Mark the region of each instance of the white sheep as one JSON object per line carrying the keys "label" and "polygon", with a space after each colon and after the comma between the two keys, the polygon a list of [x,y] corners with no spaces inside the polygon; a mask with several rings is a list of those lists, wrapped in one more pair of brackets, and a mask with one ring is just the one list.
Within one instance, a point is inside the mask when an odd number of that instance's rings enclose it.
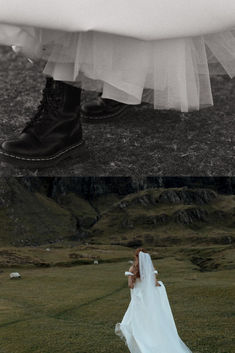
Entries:
{"label": "white sheep", "polygon": [[100,264],[99,263],[98,260],[95,260],[94,263],[96,265]]}
{"label": "white sheep", "polygon": [[21,276],[18,272],[14,272],[10,274],[10,279],[20,279],[21,277]]}

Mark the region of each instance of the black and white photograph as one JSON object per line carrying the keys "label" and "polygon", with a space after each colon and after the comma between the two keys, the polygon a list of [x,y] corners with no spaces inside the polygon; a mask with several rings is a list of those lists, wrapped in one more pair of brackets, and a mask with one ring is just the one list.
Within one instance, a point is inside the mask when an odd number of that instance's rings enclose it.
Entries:
{"label": "black and white photograph", "polygon": [[56,0],[45,1],[34,4],[26,0],[12,0],[8,2],[0,0],[0,85],[1,89],[0,104],[1,147],[0,158],[2,176],[54,176],[99,175],[108,176],[148,175],[177,176],[234,176],[235,94],[235,42],[234,30],[235,8],[234,1],[214,0],[213,5],[200,0],[187,1],[139,0],[132,4],[123,0],[101,1],[87,1],[69,0],[65,2]]}
{"label": "black and white photograph", "polygon": [[134,0],[40,0],[0,0],[0,353],[234,353],[235,326],[235,108],[235,0]]}

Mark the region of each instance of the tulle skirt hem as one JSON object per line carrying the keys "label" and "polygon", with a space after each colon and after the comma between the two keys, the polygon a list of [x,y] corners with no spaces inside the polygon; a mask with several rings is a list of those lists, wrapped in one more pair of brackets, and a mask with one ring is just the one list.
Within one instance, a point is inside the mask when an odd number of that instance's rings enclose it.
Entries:
{"label": "tulle skirt hem", "polygon": [[138,104],[145,102],[152,104],[155,109],[173,109],[185,112],[196,110],[213,105],[210,76],[216,74],[227,74],[231,77],[235,77],[235,35],[234,30],[198,37],[151,41],[146,41],[125,37],[97,32],[77,33],[71,33],[31,28],[22,28],[0,25],[0,44],[13,45],[23,51],[25,55],[34,59],[41,59],[45,61],[44,73],[58,80],[66,81],[79,86],[86,90],[102,91],[104,98],[113,99],[128,104]]}

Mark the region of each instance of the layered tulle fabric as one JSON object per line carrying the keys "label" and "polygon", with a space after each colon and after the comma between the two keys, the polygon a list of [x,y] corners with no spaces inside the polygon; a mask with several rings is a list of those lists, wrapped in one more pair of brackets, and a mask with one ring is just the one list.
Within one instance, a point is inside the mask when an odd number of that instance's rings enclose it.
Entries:
{"label": "layered tulle fabric", "polygon": [[116,324],[115,333],[122,338],[126,343],[131,353],[191,353],[190,349],[186,346],[179,336],[175,324],[171,309],[164,284],[160,280],[159,282],[161,286],[157,288],[152,281],[150,274],[148,281],[137,280],[134,289],[131,290],[131,301],[121,323]]}
{"label": "layered tulle fabric", "polygon": [[49,29],[54,30],[63,30],[67,32],[89,32],[89,31],[106,33],[130,37],[142,40],[159,40],[172,38],[189,37],[221,32],[225,31],[233,27],[235,23],[235,4],[234,0],[133,0],[42,0],[38,1],[24,0],[0,0],[0,23]]}
{"label": "layered tulle fabric", "polygon": [[27,57],[45,59],[45,66],[44,73],[58,80],[69,81],[87,90],[103,91],[103,97],[112,99],[129,104],[138,104],[144,101],[153,104],[155,109],[175,109],[185,112],[195,110],[212,105],[213,101],[211,90],[210,75],[226,73],[232,78],[235,74],[235,37],[233,29],[222,33],[196,37],[147,41],[121,36],[98,32],[74,33],[30,28],[22,28],[0,25],[0,43],[19,46]]}

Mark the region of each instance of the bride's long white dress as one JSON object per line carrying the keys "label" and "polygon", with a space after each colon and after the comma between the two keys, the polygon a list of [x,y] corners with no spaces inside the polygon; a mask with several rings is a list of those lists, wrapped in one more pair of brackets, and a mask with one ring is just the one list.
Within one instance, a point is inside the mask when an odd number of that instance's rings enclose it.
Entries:
{"label": "bride's long white dress", "polygon": [[28,57],[46,60],[44,73],[58,80],[74,82],[87,90],[103,91],[103,97],[117,100],[129,104],[138,104],[144,101],[152,103],[156,109],[176,109],[185,112],[202,108],[213,104],[210,79],[210,75],[226,73],[231,77],[235,76],[235,0],[135,0],[135,7],[132,0],[87,1],[75,0],[55,0],[35,2],[27,0],[0,0],[0,44],[18,46]]}
{"label": "bride's long white dress", "polygon": [[[177,331],[166,291],[164,284],[160,281],[161,287],[156,287],[154,282],[155,278],[153,277],[147,284],[145,280],[137,280],[134,289],[131,290],[131,301],[121,323],[117,323],[115,331],[126,343],[131,353],[192,353],[190,349],[186,346],[179,336]],[[150,271],[152,266],[150,262],[151,261],[149,254],[139,253],[144,258],[148,257],[150,258],[142,260],[150,263],[146,266],[149,266]]]}

